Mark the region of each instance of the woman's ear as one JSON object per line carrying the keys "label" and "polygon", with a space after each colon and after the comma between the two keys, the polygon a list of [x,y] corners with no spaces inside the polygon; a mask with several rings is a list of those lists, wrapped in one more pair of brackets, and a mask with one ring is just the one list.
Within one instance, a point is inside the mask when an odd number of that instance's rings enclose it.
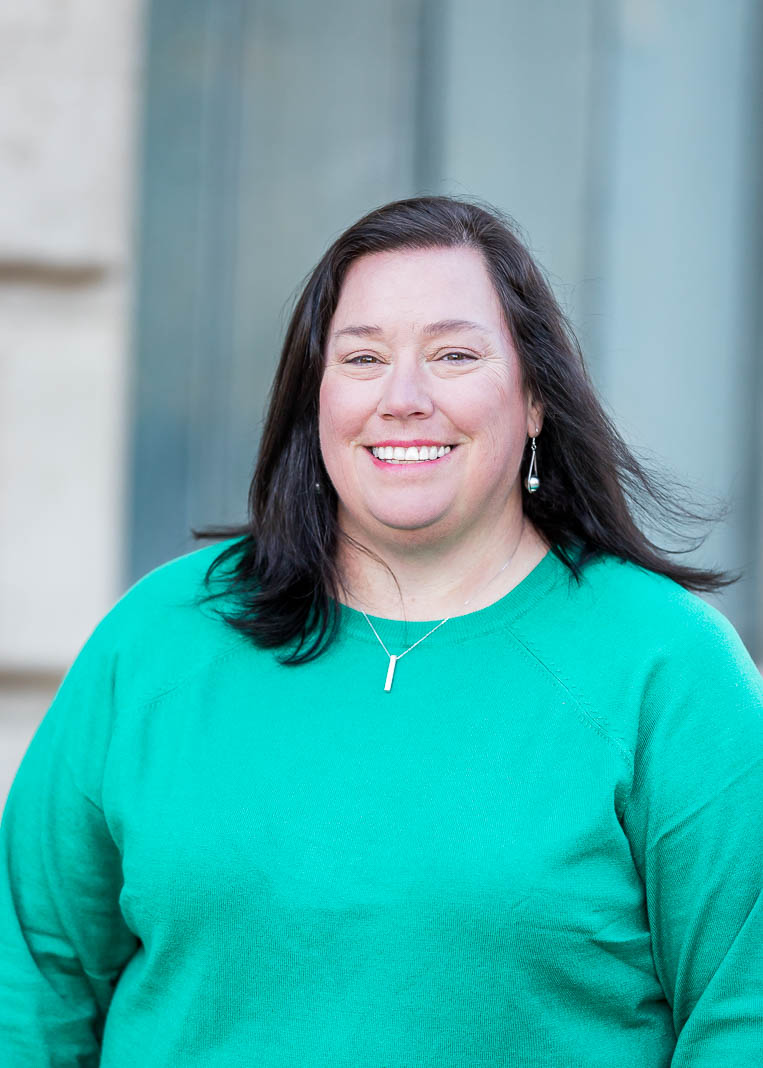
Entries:
{"label": "woman's ear", "polygon": [[527,432],[530,437],[538,435],[542,429],[543,421],[543,407],[531,397],[529,399],[527,421]]}

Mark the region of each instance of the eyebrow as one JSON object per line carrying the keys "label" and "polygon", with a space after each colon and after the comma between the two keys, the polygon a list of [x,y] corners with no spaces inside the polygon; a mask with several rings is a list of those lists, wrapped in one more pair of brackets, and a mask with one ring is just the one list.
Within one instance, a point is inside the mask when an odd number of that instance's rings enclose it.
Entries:
{"label": "eyebrow", "polygon": [[[446,319],[425,325],[422,329],[422,333],[428,337],[435,337],[445,333],[461,329],[471,329],[486,332],[486,328],[480,324],[472,321],[461,319]],[[383,334],[383,328],[377,325],[363,324],[346,326],[333,334],[332,341],[345,336],[362,337],[376,337]]]}

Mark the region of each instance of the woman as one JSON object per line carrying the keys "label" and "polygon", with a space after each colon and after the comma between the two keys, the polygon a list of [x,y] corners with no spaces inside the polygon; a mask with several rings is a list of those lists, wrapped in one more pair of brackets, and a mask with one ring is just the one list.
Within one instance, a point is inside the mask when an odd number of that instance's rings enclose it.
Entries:
{"label": "woman", "polygon": [[671,520],[681,513],[638,465],[600,409],[550,289],[507,223],[476,205],[433,196],[394,203],[369,214],[338,239],[311,275],[290,321],[251,494],[251,521],[223,548],[211,546],[162,567],[139,583],[101,623],[72,668],[22,764],[4,815],[1,919],[4,1065],[205,1066],[366,1065],[716,1066],[758,1063],[763,1012],[762,909],[763,684],[731,624],[690,590],[715,589],[724,576],[677,565],[639,533],[630,509],[652,502]]}

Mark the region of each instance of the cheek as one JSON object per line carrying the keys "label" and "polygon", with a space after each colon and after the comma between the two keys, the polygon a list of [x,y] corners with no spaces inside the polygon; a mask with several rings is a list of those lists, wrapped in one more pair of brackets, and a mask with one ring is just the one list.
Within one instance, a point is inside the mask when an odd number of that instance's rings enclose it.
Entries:
{"label": "cheek", "polygon": [[341,411],[341,407],[338,401],[337,392],[332,386],[331,382],[324,381],[319,391],[319,432],[321,444],[324,449],[330,447],[339,432],[339,427],[337,419]]}
{"label": "cheek", "polygon": [[471,433],[479,435],[499,451],[505,450],[508,443],[523,437],[526,420],[524,398],[506,374],[498,371],[485,377],[473,388],[466,388],[458,399],[458,417],[463,429]]}
{"label": "cheek", "polygon": [[341,389],[341,384],[327,380],[322,384],[319,394],[319,440],[324,462],[328,470],[335,470],[346,455],[346,449],[359,427],[358,420],[345,390]]}
{"label": "cheek", "polygon": [[525,399],[512,380],[499,373],[491,376],[491,389],[482,388],[462,398],[461,412],[463,429],[477,437],[483,443],[479,452],[482,460],[491,470],[497,466],[505,470],[515,468],[521,459],[526,433],[526,414]]}
{"label": "cheek", "polygon": [[363,388],[361,383],[349,383],[338,376],[328,373],[324,379],[319,392],[319,427],[322,446],[327,448],[350,444],[362,434],[374,405],[373,397],[368,395],[369,391]]}

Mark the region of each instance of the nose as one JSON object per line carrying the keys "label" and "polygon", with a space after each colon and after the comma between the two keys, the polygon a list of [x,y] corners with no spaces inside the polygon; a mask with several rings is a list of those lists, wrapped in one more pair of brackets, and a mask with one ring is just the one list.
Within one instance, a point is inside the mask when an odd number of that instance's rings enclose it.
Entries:
{"label": "nose", "polygon": [[427,372],[417,359],[398,359],[391,365],[383,381],[383,388],[377,411],[381,417],[389,419],[425,418],[433,413],[434,405],[429,386]]}

